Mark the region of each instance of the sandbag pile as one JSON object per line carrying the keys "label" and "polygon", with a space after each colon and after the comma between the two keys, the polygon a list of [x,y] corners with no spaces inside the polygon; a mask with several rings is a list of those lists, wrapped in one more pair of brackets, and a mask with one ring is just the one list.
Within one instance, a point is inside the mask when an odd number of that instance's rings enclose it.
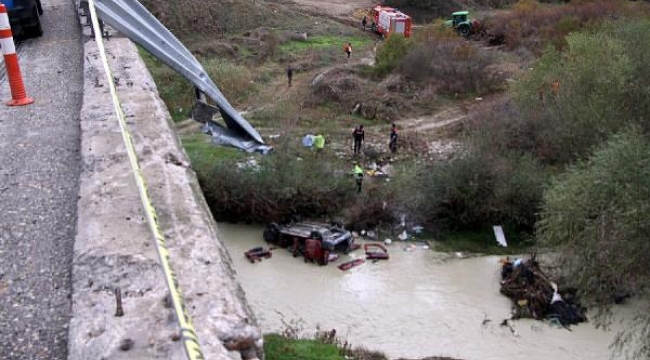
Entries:
{"label": "sandbag pile", "polygon": [[533,255],[529,260],[516,259],[512,261],[507,258],[501,261],[502,265],[501,278],[502,276],[500,292],[511,299],[514,303],[514,310],[513,319],[520,318],[548,319],[557,322],[564,327],[586,321],[583,308],[575,302],[574,293],[567,292],[559,293],[556,284],[550,281],[543,271]]}

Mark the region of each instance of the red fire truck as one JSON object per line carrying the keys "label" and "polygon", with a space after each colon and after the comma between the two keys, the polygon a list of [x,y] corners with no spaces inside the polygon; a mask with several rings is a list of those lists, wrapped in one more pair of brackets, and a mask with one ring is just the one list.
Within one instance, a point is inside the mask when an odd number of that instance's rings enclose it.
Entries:
{"label": "red fire truck", "polygon": [[411,36],[412,21],[411,17],[391,7],[380,6],[376,6],[373,10],[372,14],[373,16],[372,30],[376,31],[386,38],[393,34],[401,34],[407,38]]}

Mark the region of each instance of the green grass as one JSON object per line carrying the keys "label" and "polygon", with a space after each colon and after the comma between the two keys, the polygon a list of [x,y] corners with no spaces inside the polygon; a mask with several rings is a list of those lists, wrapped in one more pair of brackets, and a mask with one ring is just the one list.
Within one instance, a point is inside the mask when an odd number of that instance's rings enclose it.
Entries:
{"label": "green grass", "polygon": [[266,356],[266,360],[343,360],[347,358],[339,354],[339,350],[335,345],[327,344],[314,340],[306,340],[302,339],[298,340],[286,338],[280,335],[274,334],[267,334],[264,338],[264,348]]}
{"label": "green grass", "polygon": [[156,84],[160,96],[168,107],[171,116],[174,121],[180,121],[188,118],[188,114],[194,101],[194,92],[192,84],[175,71],[157,59],[142,47],[138,46],[139,53],[152,76]]}
{"label": "green grass", "polygon": [[209,136],[204,134],[192,134],[194,135],[184,136],[181,139],[184,147],[192,163],[194,169],[198,172],[209,171],[216,162],[233,159],[243,159],[246,157],[246,153],[238,149],[222,146],[218,146],[212,143]]}
{"label": "green grass", "polygon": [[509,246],[505,248],[498,245],[492,231],[478,232],[472,232],[466,231],[454,232],[446,234],[438,241],[433,241],[434,250],[445,252],[457,252],[457,251],[481,254],[499,255],[512,254],[519,254],[527,252],[532,245],[527,238],[523,238],[519,237],[514,234],[508,234],[508,230],[504,230]]}
{"label": "green grass", "polygon": [[[190,81],[186,79],[174,70],[157,59],[142,47],[138,47],[140,55],[152,76],[156,84],[160,96],[167,106],[174,121],[186,120],[195,100],[194,87]],[[213,58],[197,57],[207,73],[227,99],[235,106],[239,103],[257,92],[257,87],[250,84],[254,77],[252,72],[244,66],[226,60]]]}
{"label": "green grass", "polygon": [[307,41],[289,41],[280,45],[279,48],[283,53],[291,53],[298,54],[313,50],[329,49],[333,49],[339,52],[343,52],[343,47],[348,42],[352,44],[353,52],[357,49],[361,49],[370,45],[374,42],[369,37],[360,37],[354,36],[350,37],[332,36],[315,36],[307,39]]}

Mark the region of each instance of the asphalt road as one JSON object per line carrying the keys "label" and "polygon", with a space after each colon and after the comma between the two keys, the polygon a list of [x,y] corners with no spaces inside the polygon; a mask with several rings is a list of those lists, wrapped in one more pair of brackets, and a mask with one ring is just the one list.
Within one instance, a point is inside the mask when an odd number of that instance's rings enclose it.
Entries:
{"label": "asphalt road", "polygon": [[11,98],[6,77],[0,80],[0,199],[0,360],[67,359],[67,331],[71,306],[71,262],[76,229],[77,202],[80,168],[80,131],[79,114],[82,98],[83,57],[81,36],[73,2],[69,0],[44,0],[43,37],[23,42],[19,53],[20,63],[28,94],[35,99],[35,103],[26,107],[6,107],[3,103]]}

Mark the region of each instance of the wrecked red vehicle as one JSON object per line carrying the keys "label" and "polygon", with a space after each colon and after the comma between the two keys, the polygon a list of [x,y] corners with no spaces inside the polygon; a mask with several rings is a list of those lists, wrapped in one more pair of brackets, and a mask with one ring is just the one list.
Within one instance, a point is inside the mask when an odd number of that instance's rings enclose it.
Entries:
{"label": "wrecked red vehicle", "polygon": [[315,262],[321,265],[327,265],[328,262],[335,257],[333,253],[346,253],[354,249],[354,239],[349,231],[340,226],[326,224],[313,222],[296,222],[285,225],[281,225],[274,223],[268,225],[263,234],[264,240],[280,247],[287,248],[296,256],[303,255],[306,262]]}

